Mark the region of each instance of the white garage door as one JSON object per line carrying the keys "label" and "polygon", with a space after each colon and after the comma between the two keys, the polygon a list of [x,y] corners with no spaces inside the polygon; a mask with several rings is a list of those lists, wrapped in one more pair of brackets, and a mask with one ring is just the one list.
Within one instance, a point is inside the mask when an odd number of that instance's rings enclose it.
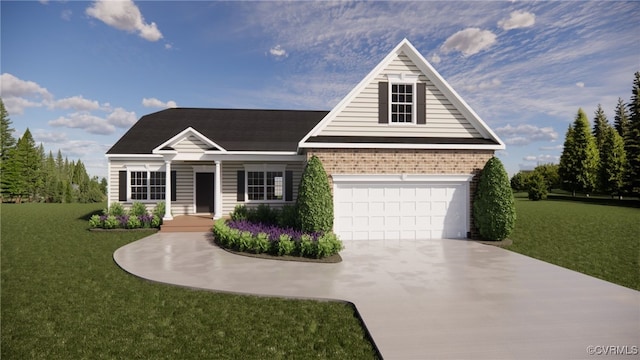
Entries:
{"label": "white garage door", "polygon": [[380,175],[376,176],[334,176],[334,231],[344,240],[382,240],[386,239],[421,240],[440,238],[465,238],[468,230],[468,191],[469,177],[422,176],[429,181],[417,181],[418,176],[393,177]]}

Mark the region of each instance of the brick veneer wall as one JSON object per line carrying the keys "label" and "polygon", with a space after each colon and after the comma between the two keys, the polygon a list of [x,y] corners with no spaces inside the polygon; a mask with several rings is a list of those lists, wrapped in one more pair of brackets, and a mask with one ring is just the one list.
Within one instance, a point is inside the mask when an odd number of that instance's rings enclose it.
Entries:
{"label": "brick veneer wall", "polygon": [[494,154],[494,150],[433,150],[411,149],[307,149],[307,159],[314,155],[320,159],[326,172],[330,176],[329,183],[333,186],[331,174],[455,174],[474,175],[470,184],[470,226],[471,238],[477,238],[478,234],[473,221],[473,200],[480,173],[485,164]]}

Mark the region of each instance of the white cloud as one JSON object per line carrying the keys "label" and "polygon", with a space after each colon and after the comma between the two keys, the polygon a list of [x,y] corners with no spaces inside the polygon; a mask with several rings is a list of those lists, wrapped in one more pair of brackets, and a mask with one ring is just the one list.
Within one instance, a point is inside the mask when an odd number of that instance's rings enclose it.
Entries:
{"label": "white cloud", "polygon": [[288,55],[287,51],[284,49],[283,49],[281,45],[276,45],[276,46],[271,48],[269,51],[269,53],[273,56],[277,58],[287,57]]}
{"label": "white cloud", "polygon": [[66,98],[54,101],[55,102],[50,103],[50,107],[58,109],[72,109],[78,111],[91,111],[100,109],[100,105],[97,101],[85,99],[81,96],[74,96],[72,97]]}
{"label": "white cloud", "polygon": [[585,83],[583,82],[577,82],[575,85],[580,88],[584,88],[585,87]]}
{"label": "white cloud", "polygon": [[102,21],[106,24],[120,30],[124,30],[132,33],[137,32],[139,36],[146,40],[154,42],[164,37],[155,23],[146,23],[138,7],[130,0],[115,1],[103,0],[99,0],[94,2],[92,6],[86,9],[86,14]]}
{"label": "white cloud", "polygon": [[499,79],[495,78],[494,78],[490,80],[481,81],[477,83],[473,84],[466,84],[461,86],[461,88],[470,91],[485,90],[494,88],[498,87],[503,84],[502,83]]}
{"label": "white cloud", "polygon": [[429,59],[430,62],[434,64],[439,64],[441,61],[441,59],[439,55],[437,54],[433,54]]}
{"label": "white cloud", "polygon": [[73,13],[72,10],[66,9],[61,12],[61,18],[66,21],[70,21]]}
{"label": "white cloud", "polygon": [[444,43],[441,48],[443,52],[447,53],[455,50],[460,52],[465,56],[473,55],[492,46],[496,41],[496,35],[490,31],[477,28],[468,28],[457,32],[448,38]]}
{"label": "white cloud", "polygon": [[499,20],[498,24],[502,29],[507,30],[529,27],[533,26],[535,23],[535,14],[524,11],[513,11],[508,19]]}
{"label": "white cloud", "polygon": [[58,119],[49,121],[48,124],[55,127],[63,127],[81,129],[93,134],[106,135],[112,134],[115,130],[115,127],[104,119],[85,112],[77,112],[68,115],[67,117],[63,116],[59,117]]}
{"label": "white cloud", "polygon": [[3,73],[0,77],[1,90],[0,93],[3,98],[15,96],[15,97],[32,96],[40,96],[45,99],[49,99],[52,97],[46,88],[44,88],[32,81],[22,80],[9,73]]}
{"label": "white cloud", "polygon": [[176,102],[172,100],[170,100],[166,102],[162,102],[161,100],[154,98],[143,98],[142,103],[142,105],[146,107],[165,108],[176,108],[177,106]]}
{"label": "white cloud", "polygon": [[506,144],[511,145],[520,146],[527,145],[535,141],[555,141],[558,137],[558,133],[551,127],[539,127],[527,124],[520,124],[514,127],[509,124],[503,127],[496,128],[496,132],[503,138]]}
{"label": "white cloud", "polygon": [[137,116],[136,116],[135,112],[129,112],[122,108],[116,108],[112,113],[107,116],[107,122],[110,124],[120,128],[127,128],[134,124],[137,120]]}
{"label": "white cloud", "polygon": [[551,163],[555,163],[559,162],[559,156],[555,155],[541,154],[543,155],[528,155],[524,157],[523,158],[524,161],[529,162],[535,162],[540,164]]}
{"label": "white cloud", "polygon": [[58,144],[59,143],[66,143],[68,140],[67,134],[63,132],[59,132],[42,129],[35,129],[31,132],[36,143],[45,143],[49,144],[54,143]]}

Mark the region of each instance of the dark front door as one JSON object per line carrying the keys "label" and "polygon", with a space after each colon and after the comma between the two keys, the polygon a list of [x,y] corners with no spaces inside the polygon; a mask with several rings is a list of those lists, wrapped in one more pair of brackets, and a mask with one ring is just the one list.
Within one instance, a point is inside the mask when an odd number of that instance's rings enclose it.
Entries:
{"label": "dark front door", "polygon": [[195,188],[196,196],[196,213],[214,213],[214,173],[196,173],[196,190]]}

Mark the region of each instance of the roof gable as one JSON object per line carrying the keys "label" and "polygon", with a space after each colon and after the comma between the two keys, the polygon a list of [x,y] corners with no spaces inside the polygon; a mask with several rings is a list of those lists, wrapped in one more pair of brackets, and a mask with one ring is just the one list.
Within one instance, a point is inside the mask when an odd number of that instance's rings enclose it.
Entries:
{"label": "roof gable", "polygon": [[[436,148],[459,148],[466,147],[473,148],[502,149],[505,145],[497,136],[414,47],[408,40],[404,39],[347,95],[300,141],[299,147],[376,147],[384,143],[383,147],[392,147],[389,141],[382,141],[383,138],[393,137],[398,139],[391,141],[401,147]],[[420,83],[425,84],[426,114],[426,125],[378,124],[378,87],[379,83],[404,77],[409,77]],[[341,143],[335,143],[335,139],[342,139]],[[363,142],[363,138],[370,140],[373,142]],[[459,138],[470,139],[463,141]]]}
{"label": "roof gable", "polygon": [[179,152],[198,152],[202,153],[206,151],[216,150],[222,152],[226,152],[226,150],[196,130],[191,127],[189,127],[184,130],[170,139],[159,145],[154,150],[153,148],[152,153],[159,153],[159,154],[178,151]]}

